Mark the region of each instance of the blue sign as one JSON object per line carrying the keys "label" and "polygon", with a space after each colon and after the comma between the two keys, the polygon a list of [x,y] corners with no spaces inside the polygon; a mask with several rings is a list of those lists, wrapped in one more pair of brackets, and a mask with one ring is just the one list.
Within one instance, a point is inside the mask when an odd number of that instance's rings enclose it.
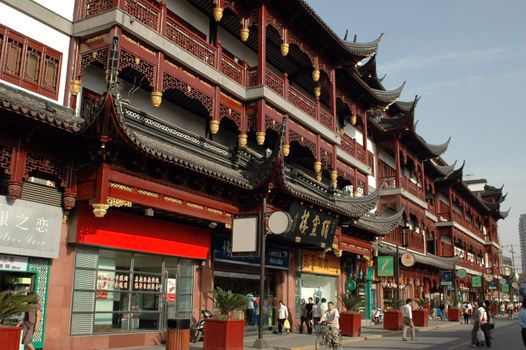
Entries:
{"label": "blue sign", "polygon": [[[233,255],[231,250],[232,246],[232,242],[231,237],[219,235],[215,235],[213,238],[213,256],[214,260],[218,260],[241,263],[243,264],[259,266],[260,262],[259,256],[253,254],[241,255],[237,254]],[[285,269],[289,269],[289,250],[280,247],[267,244],[266,247],[266,258],[265,262],[266,266],[274,268]]]}

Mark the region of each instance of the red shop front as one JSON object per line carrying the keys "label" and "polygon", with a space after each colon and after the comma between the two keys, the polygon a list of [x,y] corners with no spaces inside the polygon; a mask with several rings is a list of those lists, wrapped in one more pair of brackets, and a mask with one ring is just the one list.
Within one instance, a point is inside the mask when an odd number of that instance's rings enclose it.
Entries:
{"label": "red shop front", "polygon": [[[133,214],[111,207],[103,218],[98,218],[93,215],[91,206],[81,202],[76,215],[71,218],[69,230],[69,241],[75,244],[75,270],[73,280],[73,294],[69,335],[72,339],[82,338],[82,349],[108,348],[126,346],[136,346],[157,343],[162,339],[168,318],[189,319],[198,314],[199,302],[200,288],[195,272],[201,270],[202,261],[210,259],[211,233],[209,229],[161,220],[146,216]],[[77,342],[73,339],[71,345]]]}

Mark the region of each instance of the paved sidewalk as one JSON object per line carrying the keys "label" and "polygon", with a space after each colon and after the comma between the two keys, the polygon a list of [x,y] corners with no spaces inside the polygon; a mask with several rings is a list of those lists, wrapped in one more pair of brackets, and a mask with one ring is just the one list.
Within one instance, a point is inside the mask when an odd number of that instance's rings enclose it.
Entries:
{"label": "paved sidewalk", "polygon": [[[314,349],[315,335],[293,333],[280,335],[267,332],[262,336],[271,350],[309,350]],[[362,321],[362,333],[360,337],[343,337],[343,345],[370,339],[377,339],[386,336],[392,336],[401,335],[401,331],[391,330],[384,330],[382,325],[372,325],[370,321]],[[415,327],[417,332],[425,332],[440,328],[455,327],[459,325],[459,322],[454,322],[435,320],[429,320],[429,327]],[[157,345],[112,349],[113,350],[165,350],[165,344]],[[245,349],[253,349],[252,345],[258,336],[247,336],[244,341]],[[194,343],[189,344],[191,350],[203,349],[203,342]]]}

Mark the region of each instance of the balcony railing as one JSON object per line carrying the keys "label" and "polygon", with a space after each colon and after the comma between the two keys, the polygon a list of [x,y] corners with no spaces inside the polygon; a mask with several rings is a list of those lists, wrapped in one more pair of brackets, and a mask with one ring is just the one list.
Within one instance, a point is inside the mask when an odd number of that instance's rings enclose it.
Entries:
{"label": "balcony railing", "polygon": [[345,134],[344,133],[341,137],[341,141],[340,148],[349,154],[363,163],[366,164],[366,152],[364,148],[357,141],[351,137]]}
{"label": "balcony railing", "polygon": [[[114,8],[118,8],[180,47],[206,64],[218,70],[233,80],[244,86],[257,86],[257,69],[248,67],[245,63],[236,61],[227,54],[223,52],[221,47],[215,47],[204,38],[198,35],[190,25],[156,1],[150,0],[84,0],[78,18],[83,19],[96,15]],[[267,69],[265,73],[266,85],[273,91],[287,100],[296,107],[318,121],[331,130],[335,129],[335,117],[321,106],[318,100],[304,94],[297,88],[290,86],[286,74],[281,76]],[[367,155],[364,149],[358,149],[353,155],[365,164]]]}

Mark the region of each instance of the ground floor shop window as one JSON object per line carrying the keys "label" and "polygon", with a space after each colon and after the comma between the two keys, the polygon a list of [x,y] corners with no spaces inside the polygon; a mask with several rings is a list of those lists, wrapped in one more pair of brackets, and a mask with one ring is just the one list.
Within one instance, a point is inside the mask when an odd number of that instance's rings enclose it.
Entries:
{"label": "ground floor shop window", "polygon": [[320,299],[325,298],[327,302],[331,301],[336,304],[337,300],[337,277],[319,275],[303,273],[298,276],[299,280],[300,293],[299,298],[303,298],[307,301],[310,296],[315,300],[318,298]]}
{"label": "ground floor shop window", "polygon": [[167,318],[190,318],[192,310],[193,278],[194,264],[191,260],[120,251],[82,247],[78,247],[76,256],[71,329],[72,335],[163,329]]}

